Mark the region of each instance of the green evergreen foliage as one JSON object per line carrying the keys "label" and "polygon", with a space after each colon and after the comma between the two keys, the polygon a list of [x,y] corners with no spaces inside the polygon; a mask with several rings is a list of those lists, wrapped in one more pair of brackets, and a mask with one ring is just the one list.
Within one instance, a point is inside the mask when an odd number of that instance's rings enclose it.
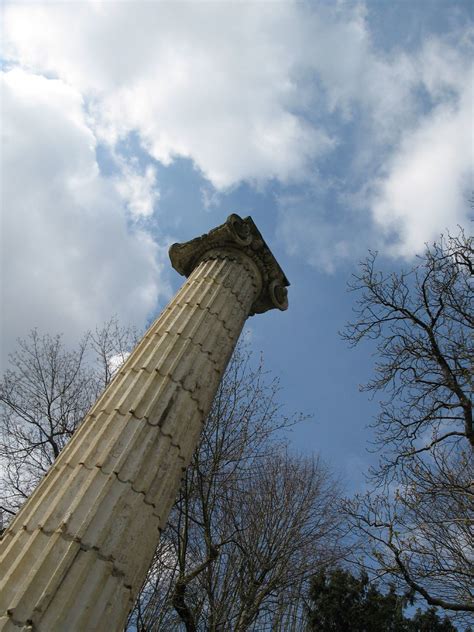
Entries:
{"label": "green evergreen foliage", "polygon": [[397,595],[393,586],[384,594],[375,584],[370,582],[367,574],[363,573],[358,577],[343,569],[336,569],[330,572],[322,570],[313,577],[310,588],[308,614],[308,631],[315,632],[456,632],[456,629],[447,617],[440,618],[434,607],[424,611],[418,610],[412,618],[405,616],[404,611],[409,602],[408,596]]}

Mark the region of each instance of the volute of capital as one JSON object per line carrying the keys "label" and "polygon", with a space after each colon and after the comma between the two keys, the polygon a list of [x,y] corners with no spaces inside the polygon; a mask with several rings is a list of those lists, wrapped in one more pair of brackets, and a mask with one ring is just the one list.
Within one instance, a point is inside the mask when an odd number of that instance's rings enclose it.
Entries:
{"label": "volute of capital", "polygon": [[184,243],[177,243],[170,246],[169,254],[173,268],[182,275],[188,277],[197,266],[205,259],[210,251],[222,253],[223,258],[229,257],[229,253],[239,250],[255,263],[260,273],[262,282],[260,293],[252,307],[251,314],[260,313],[276,308],[285,311],[288,307],[287,288],[290,284],[284,273],[263,238],[251,217],[242,218],[236,214],[231,214],[224,223],[201,236]]}

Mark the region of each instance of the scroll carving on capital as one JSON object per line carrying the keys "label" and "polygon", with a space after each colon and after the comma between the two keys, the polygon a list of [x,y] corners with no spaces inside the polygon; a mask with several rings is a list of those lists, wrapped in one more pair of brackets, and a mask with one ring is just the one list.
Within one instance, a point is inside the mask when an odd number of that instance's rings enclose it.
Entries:
{"label": "scroll carving on capital", "polygon": [[224,256],[233,251],[237,250],[251,259],[256,265],[262,277],[262,290],[252,306],[251,314],[262,313],[274,308],[286,311],[288,304],[287,289],[289,282],[251,217],[242,218],[236,214],[231,214],[224,223],[201,236],[184,243],[176,243],[171,246],[169,252],[172,265],[177,272],[188,277],[192,272],[206,257],[207,253],[221,250]]}

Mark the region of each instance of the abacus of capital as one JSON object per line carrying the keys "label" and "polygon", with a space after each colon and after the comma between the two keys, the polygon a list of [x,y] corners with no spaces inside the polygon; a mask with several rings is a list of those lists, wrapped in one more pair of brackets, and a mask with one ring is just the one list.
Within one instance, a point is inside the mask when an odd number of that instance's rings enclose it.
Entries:
{"label": "abacus of capital", "polygon": [[4,632],[112,632],[121,630],[144,579],[182,478],[199,439],[200,431],[224,371],[247,317],[274,308],[287,309],[287,280],[252,219],[231,215],[224,224],[185,244],[174,244],[170,250],[171,265],[188,280],[148,331],[81,424],[78,430],[2,537],[0,545],[0,630]]}

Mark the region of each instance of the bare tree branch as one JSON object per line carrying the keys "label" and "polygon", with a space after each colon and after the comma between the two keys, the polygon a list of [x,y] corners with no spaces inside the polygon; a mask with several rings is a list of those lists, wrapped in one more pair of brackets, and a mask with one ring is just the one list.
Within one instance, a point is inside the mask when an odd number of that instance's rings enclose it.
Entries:
{"label": "bare tree branch", "polygon": [[472,275],[474,256],[473,240],[461,231],[457,237],[449,236],[428,247],[416,266],[408,272],[387,275],[375,270],[376,257],[372,254],[355,277],[351,287],[359,294],[356,311],[356,320],[347,327],[344,336],[352,345],[370,337],[377,341],[376,377],[364,388],[375,393],[383,392],[379,415],[373,424],[380,453],[380,463],[371,473],[374,490],[346,504],[355,531],[361,535],[374,572],[391,578],[415,591],[431,604],[465,615],[474,611],[474,503],[474,434],[472,410],[472,370],[474,366],[473,328],[474,322]]}

